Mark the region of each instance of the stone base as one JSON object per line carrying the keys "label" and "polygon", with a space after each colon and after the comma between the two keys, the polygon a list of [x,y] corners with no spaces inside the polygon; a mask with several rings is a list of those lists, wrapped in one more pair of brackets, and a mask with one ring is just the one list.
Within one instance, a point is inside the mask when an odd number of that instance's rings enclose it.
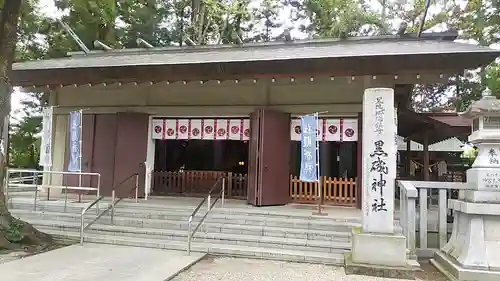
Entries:
{"label": "stone base", "polygon": [[410,263],[405,266],[386,266],[378,265],[362,264],[353,262],[351,253],[344,253],[344,260],[345,271],[347,275],[363,275],[376,277],[391,278],[405,279],[414,280],[416,272],[420,270],[418,262]]}
{"label": "stone base", "polygon": [[346,274],[350,274],[365,275],[379,277],[407,279],[415,279],[415,272],[421,269],[418,262],[412,260],[408,262],[406,244],[406,239],[403,235],[399,234],[369,233],[363,233],[358,230],[353,229],[352,236],[353,249],[351,253],[345,253],[345,268]]}
{"label": "stone base", "polygon": [[403,235],[399,234],[371,233],[359,233],[353,230],[352,235],[352,259],[354,263],[387,266],[404,267],[407,263],[407,258],[406,239]]}
{"label": "stone base", "polygon": [[437,269],[449,279],[453,281],[496,281],[500,280],[500,271],[491,269],[487,270],[465,268],[458,263],[455,259],[449,256],[441,251],[437,251],[434,258],[430,261]]}

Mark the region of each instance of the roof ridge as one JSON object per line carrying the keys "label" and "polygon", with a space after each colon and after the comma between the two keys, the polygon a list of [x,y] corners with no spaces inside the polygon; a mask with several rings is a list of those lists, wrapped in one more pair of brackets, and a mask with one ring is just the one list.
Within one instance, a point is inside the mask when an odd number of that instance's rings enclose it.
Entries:
{"label": "roof ridge", "polygon": [[432,33],[423,33],[421,37],[417,37],[416,33],[407,33],[402,36],[398,35],[363,36],[343,38],[324,38],[304,39],[289,41],[281,41],[259,42],[248,43],[240,45],[230,44],[191,46],[169,46],[150,48],[141,48],[115,49],[107,51],[99,50],[93,50],[88,55],[83,52],[68,52],[69,57],[78,57],[120,55],[140,54],[175,53],[218,51],[227,51],[237,49],[257,49],[275,47],[281,47],[285,48],[289,47],[312,46],[316,45],[327,46],[336,44],[355,43],[368,43],[378,41],[419,41],[417,40],[434,41],[438,40],[451,41],[457,37],[457,32],[434,32]]}

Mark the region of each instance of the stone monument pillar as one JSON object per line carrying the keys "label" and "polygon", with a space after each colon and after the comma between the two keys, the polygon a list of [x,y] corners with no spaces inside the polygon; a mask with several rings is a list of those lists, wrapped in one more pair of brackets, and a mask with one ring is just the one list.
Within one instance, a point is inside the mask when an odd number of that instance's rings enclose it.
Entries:
{"label": "stone monument pillar", "polygon": [[397,131],[394,104],[394,90],[390,88],[371,88],[364,91],[363,102],[362,169],[363,184],[362,191],[363,202],[362,211],[362,229],[353,229],[352,240],[352,252],[345,255],[345,268],[347,274],[356,274],[378,276],[383,277],[414,278],[415,264],[410,264],[407,258],[406,238],[394,228],[394,204],[396,168],[396,155],[397,151],[396,140]]}
{"label": "stone monument pillar", "polygon": [[472,166],[467,172],[467,183],[463,186],[469,190],[461,191],[458,200],[448,200],[449,207],[454,213],[454,219],[452,233],[449,241],[441,250],[436,253],[435,258],[431,261],[436,267],[453,280],[468,281],[476,280],[487,281],[500,281],[500,101],[490,94],[488,88],[483,94],[482,99],[473,103],[463,115],[472,118],[472,132],[468,140],[480,150]]}

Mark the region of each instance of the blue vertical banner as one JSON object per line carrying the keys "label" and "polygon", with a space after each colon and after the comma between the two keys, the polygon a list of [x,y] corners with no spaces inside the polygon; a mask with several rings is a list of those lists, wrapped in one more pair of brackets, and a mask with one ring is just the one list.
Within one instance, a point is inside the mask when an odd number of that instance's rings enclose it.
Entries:
{"label": "blue vertical banner", "polygon": [[69,151],[68,172],[81,172],[81,137],[82,115],[82,111],[71,111],[69,118]]}
{"label": "blue vertical banner", "polygon": [[319,166],[318,157],[318,147],[317,130],[318,118],[317,113],[313,115],[301,116],[301,159],[300,180],[304,182],[319,182],[318,164]]}

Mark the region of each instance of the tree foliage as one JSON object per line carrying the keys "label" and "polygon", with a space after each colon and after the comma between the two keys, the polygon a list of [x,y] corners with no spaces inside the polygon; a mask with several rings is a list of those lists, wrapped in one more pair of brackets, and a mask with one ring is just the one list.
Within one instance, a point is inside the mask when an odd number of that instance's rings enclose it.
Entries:
{"label": "tree foliage", "polygon": [[[500,66],[498,61],[484,68],[466,71],[464,74],[451,77],[445,87],[442,85],[420,85],[414,89],[414,106],[416,110],[421,111],[443,110],[464,111],[471,102],[480,98],[483,91],[487,85],[495,96],[500,96]],[[495,0],[472,0],[466,2],[448,1],[440,3],[441,11],[436,15],[431,16],[429,22],[425,25],[428,27],[439,25],[459,32],[459,40],[487,47],[499,47],[500,37],[500,2]]]}
{"label": "tree foliage", "polygon": [[10,147],[9,152],[9,166],[19,168],[38,168],[39,153],[40,145],[40,133],[42,128],[42,124],[40,100],[41,94],[30,94],[28,98],[22,101],[21,104],[23,109],[15,113],[15,115],[21,115],[20,121],[13,118],[11,121],[10,132],[11,136],[9,142]]}
{"label": "tree foliage", "polygon": [[371,11],[368,5],[362,1],[340,0],[305,0],[299,7],[299,19],[306,19],[311,23],[303,26],[304,31],[315,37],[326,37],[343,38],[355,36],[380,33],[381,30],[384,30],[384,24],[379,14]]}

